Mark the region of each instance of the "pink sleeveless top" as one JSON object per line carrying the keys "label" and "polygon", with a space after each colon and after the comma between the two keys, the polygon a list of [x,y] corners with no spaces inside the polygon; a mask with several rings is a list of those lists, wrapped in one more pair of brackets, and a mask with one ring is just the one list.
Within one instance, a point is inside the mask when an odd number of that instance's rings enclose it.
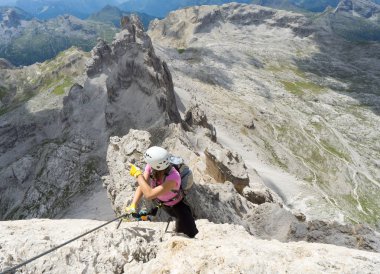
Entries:
{"label": "pink sleeveless top", "polygon": [[[164,202],[165,205],[170,206],[172,206],[176,204],[181,201],[181,194],[179,197],[178,193],[170,191],[157,197],[160,201]],[[178,172],[173,166],[169,174],[163,179],[166,181],[175,181],[176,183],[174,191],[179,191],[181,182],[181,178],[179,173]],[[162,184],[163,184],[162,180],[156,180],[150,177],[150,186],[153,188]],[[145,172],[150,175],[151,173],[152,175],[152,169],[151,167],[148,163],[145,168]],[[176,197],[178,196],[178,198],[178,199],[171,201],[170,201],[172,199]],[[166,202],[164,201],[169,201],[171,202]]]}

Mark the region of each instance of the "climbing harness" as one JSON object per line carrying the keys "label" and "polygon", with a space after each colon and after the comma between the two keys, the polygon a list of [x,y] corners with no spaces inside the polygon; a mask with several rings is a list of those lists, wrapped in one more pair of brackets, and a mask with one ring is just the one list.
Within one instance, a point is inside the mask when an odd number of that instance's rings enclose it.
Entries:
{"label": "climbing harness", "polygon": [[134,213],[126,214],[120,220],[117,226],[117,230],[119,228],[120,224],[124,221],[129,221],[132,219],[127,219],[124,217],[133,217],[131,218],[135,221],[152,221],[154,216],[156,216],[157,212],[160,207],[161,206],[157,206],[148,211],[144,210],[142,210],[138,213]]}

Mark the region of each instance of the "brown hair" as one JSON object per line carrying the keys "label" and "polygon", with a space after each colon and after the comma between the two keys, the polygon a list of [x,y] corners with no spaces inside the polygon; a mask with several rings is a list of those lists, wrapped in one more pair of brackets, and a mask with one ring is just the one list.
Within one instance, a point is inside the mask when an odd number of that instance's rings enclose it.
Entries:
{"label": "brown hair", "polygon": [[152,170],[151,177],[156,180],[164,179],[168,174],[169,176],[170,171],[172,167],[170,164],[166,169],[162,170],[156,170],[152,168]]}

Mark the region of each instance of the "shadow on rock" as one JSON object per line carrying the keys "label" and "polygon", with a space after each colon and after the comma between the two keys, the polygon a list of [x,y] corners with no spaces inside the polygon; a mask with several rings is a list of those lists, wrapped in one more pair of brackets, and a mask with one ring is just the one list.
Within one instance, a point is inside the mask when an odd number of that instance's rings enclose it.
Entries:
{"label": "shadow on rock", "polygon": [[380,86],[380,44],[375,42],[365,41],[353,41],[342,38],[336,33],[331,30],[325,30],[332,26],[329,20],[318,22],[322,25],[321,30],[315,33],[314,40],[320,50],[311,56],[312,57],[295,59],[295,62],[301,71],[316,75],[320,78],[321,84],[335,91],[351,97],[360,102],[361,106],[370,108],[376,115],[380,115],[380,92],[378,87]]}

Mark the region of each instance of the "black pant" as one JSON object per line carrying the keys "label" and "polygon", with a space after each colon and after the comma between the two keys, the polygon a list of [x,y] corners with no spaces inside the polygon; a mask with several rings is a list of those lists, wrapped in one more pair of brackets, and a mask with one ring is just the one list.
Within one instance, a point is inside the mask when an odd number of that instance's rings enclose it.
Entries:
{"label": "black pant", "polygon": [[171,216],[176,218],[176,232],[183,233],[190,237],[190,238],[194,238],[195,236],[198,232],[192,212],[190,206],[183,200],[180,201],[180,202],[173,206],[163,206],[164,210]]}

